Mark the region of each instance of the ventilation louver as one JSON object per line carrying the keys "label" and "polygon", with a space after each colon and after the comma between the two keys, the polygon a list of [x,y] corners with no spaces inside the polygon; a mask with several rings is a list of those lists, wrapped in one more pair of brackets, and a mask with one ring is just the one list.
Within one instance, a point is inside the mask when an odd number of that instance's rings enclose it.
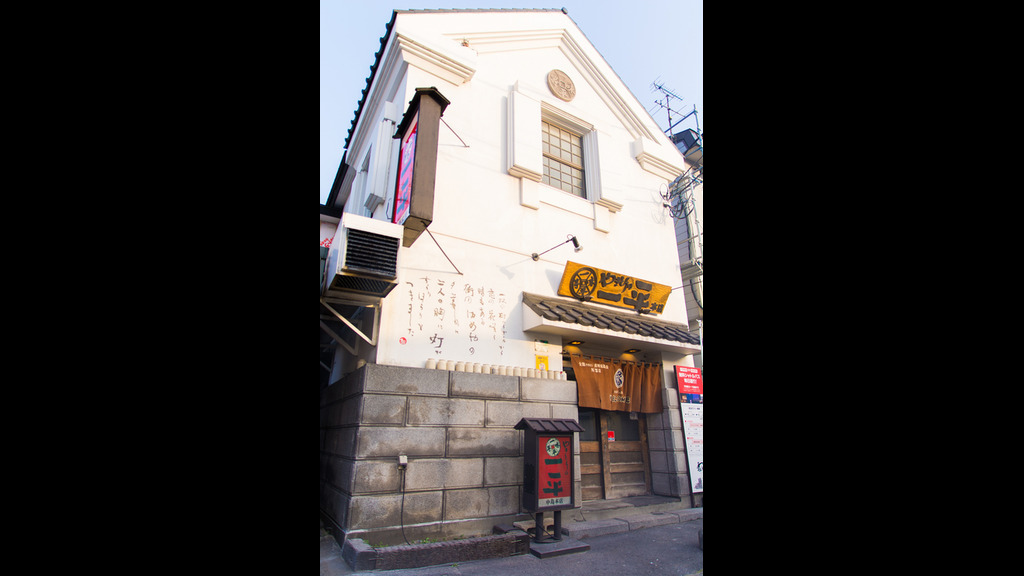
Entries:
{"label": "ventilation louver", "polygon": [[327,300],[373,303],[385,297],[397,284],[398,256],[404,230],[402,226],[346,213],[343,217],[331,248],[328,265],[329,272],[324,294]]}
{"label": "ventilation louver", "polygon": [[395,278],[399,243],[393,238],[356,229],[348,229],[348,240],[345,257],[345,267],[353,271],[380,275]]}

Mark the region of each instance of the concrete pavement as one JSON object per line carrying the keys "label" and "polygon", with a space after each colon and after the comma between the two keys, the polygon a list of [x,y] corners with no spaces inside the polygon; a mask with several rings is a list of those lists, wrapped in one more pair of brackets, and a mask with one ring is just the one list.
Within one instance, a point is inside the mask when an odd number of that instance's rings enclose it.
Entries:
{"label": "concrete pavement", "polygon": [[615,522],[601,521],[602,529],[588,533],[579,526],[575,536],[591,546],[591,551],[541,560],[531,554],[446,565],[394,571],[353,572],[341,557],[341,550],[332,538],[321,539],[321,559],[320,576],[360,576],[373,574],[387,576],[492,576],[505,574],[519,576],[550,576],[554,574],[566,576],[621,576],[625,574],[646,576],[665,575],[687,576],[703,572],[703,555],[698,536],[703,527],[702,508],[676,517],[674,522],[669,523],[663,514],[649,515],[656,518],[624,517]]}

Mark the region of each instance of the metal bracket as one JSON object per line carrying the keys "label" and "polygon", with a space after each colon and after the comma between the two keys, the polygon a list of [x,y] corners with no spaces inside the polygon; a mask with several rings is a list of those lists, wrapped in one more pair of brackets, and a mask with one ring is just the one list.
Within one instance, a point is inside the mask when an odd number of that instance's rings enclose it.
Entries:
{"label": "metal bracket", "polygon": [[[376,346],[379,334],[380,310],[380,304],[364,305],[366,304],[359,304],[360,306],[373,308],[374,312],[372,337],[368,337],[347,319],[331,306],[321,297],[320,303],[336,317],[353,331],[371,346]],[[329,335],[344,346],[351,354],[358,354],[344,340],[340,338],[321,320],[320,323],[321,328]]]}
{"label": "metal bracket", "polygon": [[335,341],[339,343],[350,353],[354,355],[358,354],[356,350],[348,344],[342,337],[338,335],[325,324],[323,320],[320,320],[320,328],[326,333]]}

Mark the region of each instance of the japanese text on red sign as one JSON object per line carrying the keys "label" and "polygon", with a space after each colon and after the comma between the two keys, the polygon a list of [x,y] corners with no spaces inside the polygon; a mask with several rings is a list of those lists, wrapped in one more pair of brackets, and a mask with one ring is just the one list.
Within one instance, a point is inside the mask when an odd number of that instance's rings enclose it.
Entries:
{"label": "japanese text on red sign", "polygon": [[539,490],[538,507],[559,506],[569,505],[571,501],[572,479],[570,468],[570,460],[572,456],[572,442],[571,437],[538,436],[539,472]]}

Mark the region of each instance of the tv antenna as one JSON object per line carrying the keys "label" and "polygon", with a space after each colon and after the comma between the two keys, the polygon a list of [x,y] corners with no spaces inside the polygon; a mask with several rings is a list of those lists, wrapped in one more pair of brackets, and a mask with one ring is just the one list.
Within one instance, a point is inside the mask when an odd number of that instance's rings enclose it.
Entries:
{"label": "tv antenna", "polygon": [[651,84],[652,92],[661,92],[665,100],[658,100],[654,103],[661,108],[666,110],[668,119],[668,128],[663,132],[670,137],[673,135],[672,130],[679,124],[691,116],[694,116],[698,135],[700,134],[699,120],[697,116],[697,110],[694,104],[693,110],[680,118],[673,123],[672,116],[673,111],[672,106],[673,97],[681,103],[685,99],[676,94],[671,90],[665,87],[664,83],[660,83],[660,77]]}
{"label": "tv antenna", "polygon": [[[696,304],[703,310],[702,286],[703,266],[703,228],[696,209],[695,191],[703,182],[703,141],[696,105],[692,110],[673,122],[672,98],[682,103],[683,99],[661,83],[660,78],[652,82],[652,92],[660,92],[665,98],[654,103],[667,111],[669,127],[664,132],[686,157],[688,167],[686,171],[672,182],[665,193],[660,194],[673,219],[684,221],[687,237],[684,241],[688,243],[689,262],[682,262],[681,271],[684,284],[688,282]],[[678,136],[672,133],[673,129],[691,116],[695,118],[696,130],[689,129],[681,130]]]}
{"label": "tv antenna", "polygon": [[[694,105],[692,110],[673,122],[672,98],[682,103],[683,99],[661,83],[660,78],[651,83],[652,92],[660,92],[665,99],[656,101],[656,105],[667,111],[669,126],[665,133],[687,158],[688,170],[672,182],[662,197],[673,218],[679,220],[686,219],[689,227],[691,214],[695,233],[686,240],[696,241],[700,256],[694,259],[702,273],[702,258],[703,242],[702,225],[696,214],[695,189],[703,183],[703,138],[700,129],[697,109]],[[672,130],[691,116],[695,118],[696,130],[689,129],[681,130],[678,135],[672,134]]]}

